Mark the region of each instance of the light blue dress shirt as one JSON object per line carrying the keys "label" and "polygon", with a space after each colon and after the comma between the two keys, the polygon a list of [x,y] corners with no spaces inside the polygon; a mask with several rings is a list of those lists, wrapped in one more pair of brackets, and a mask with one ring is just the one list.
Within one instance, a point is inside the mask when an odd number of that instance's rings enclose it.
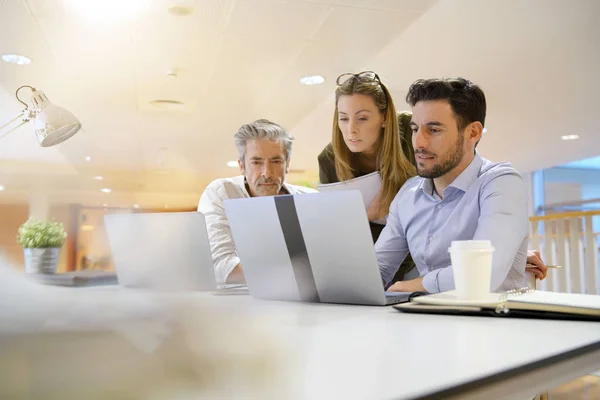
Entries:
{"label": "light blue dress shirt", "polygon": [[508,163],[494,163],[482,158],[477,151],[475,157],[465,170],[444,190],[442,199],[435,193],[432,179],[413,177],[405,183],[391,204],[386,226],[375,245],[376,253],[383,279],[386,285],[390,282],[409,251],[423,280],[423,287],[431,293],[455,289],[448,248],[453,240],[490,240],[494,249],[491,291],[502,291],[526,286],[525,271],[529,230],[526,185],[520,174]]}

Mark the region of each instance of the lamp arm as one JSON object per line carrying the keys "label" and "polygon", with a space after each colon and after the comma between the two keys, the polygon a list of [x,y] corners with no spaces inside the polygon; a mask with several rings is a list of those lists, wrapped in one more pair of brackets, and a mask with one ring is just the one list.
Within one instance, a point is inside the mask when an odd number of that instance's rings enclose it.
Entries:
{"label": "lamp arm", "polygon": [[29,88],[32,92],[32,93],[36,92],[36,89],[34,87],[27,85],[21,85],[15,92],[15,96],[19,102],[23,104],[27,110],[28,106],[29,107],[26,103],[19,98],[19,91],[24,88]]}
{"label": "lamp arm", "polygon": [[[16,116],[12,119],[1,126],[0,127],[0,138],[13,131],[14,130],[30,121],[36,114],[27,108],[25,108]],[[21,121],[19,124],[6,130],[4,129],[8,127],[13,123],[20,119]]]}

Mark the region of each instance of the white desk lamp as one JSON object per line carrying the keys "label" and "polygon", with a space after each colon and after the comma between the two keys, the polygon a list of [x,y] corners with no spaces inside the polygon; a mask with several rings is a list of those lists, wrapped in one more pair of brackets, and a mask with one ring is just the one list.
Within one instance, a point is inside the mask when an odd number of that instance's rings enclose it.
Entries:
{"label": "white desk lamp", "polygon": [[[43,147],[49,147],[60,143],[68,139],[80,130],[81,126],[80,122],[72,113],[61,107],[57,106],[50,102],[45,93],[27,85],[18,88],[15,93],[16,99],[26,107],[17,116],[0,127],[0,138],[28,122],[33,119],[35,124],[35,132],[38,143]],[[32,109],[18,97],[18,91],[26,87],[32,90],[31,99]],[[17,126],[9,126],[17,121]]]}

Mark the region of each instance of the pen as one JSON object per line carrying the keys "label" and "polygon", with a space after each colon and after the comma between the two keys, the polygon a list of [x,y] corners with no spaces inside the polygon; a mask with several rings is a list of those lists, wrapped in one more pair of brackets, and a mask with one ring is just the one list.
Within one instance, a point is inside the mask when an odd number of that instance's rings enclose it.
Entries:
{"label": "pen", "polygon": [[[558,269],[563,267],[559,265],[558,265],[546,265],[547,268],[553,268]],[[532,264],[528,264],[527,263],[526,268],[535,268],[536,266]]]}

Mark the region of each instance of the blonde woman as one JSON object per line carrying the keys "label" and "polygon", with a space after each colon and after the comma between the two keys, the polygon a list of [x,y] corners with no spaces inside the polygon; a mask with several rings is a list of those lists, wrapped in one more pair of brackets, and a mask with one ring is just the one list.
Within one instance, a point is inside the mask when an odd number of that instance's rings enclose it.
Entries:
{"label": "blonde woman", "polygon": [[[337,80],[338,87],[335,93],[335,108],[332,141],[321,153],[318,157],[321,184],[344,181],[378,171],[382,179],[382,188],[379,196],[375,198],[367,210],[373,241],[376,241],[384,226],[373,222],[383,218],[387,215],[391,203],[401,187],[408,179],[416,174],[412,149],[410,123],[410,113],[397,114],[391,95],[376,73],[368,71],[355,74],[351,73],[340,75]],[[398,278],[414,266],[409,256],[399,271]],[[399,130],[399,120],[402,126]]]}

